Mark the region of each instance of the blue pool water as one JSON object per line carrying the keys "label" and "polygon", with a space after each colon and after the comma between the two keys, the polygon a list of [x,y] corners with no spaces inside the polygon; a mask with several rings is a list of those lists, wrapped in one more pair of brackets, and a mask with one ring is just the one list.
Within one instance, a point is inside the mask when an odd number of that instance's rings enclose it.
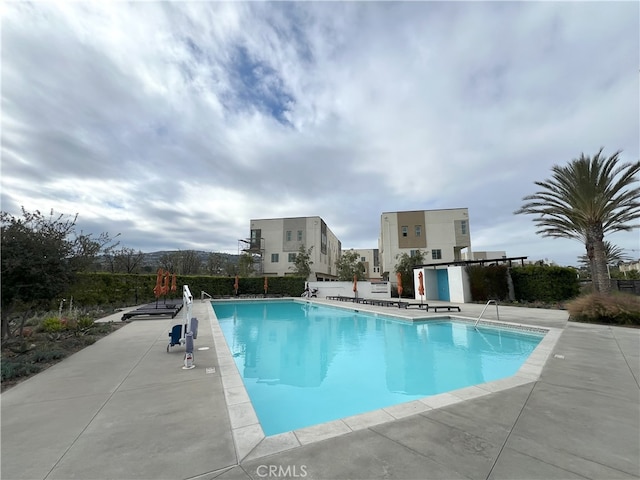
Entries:
{"label": "blue pool water", "polygon": [[404,322],[345,309],[319,306],[297,301],[278,301],[250,302],[212,302],[214,310],[265,435],[272,435],[353,415],[445,392],[514,375],[541,340],[543,335],[517,332],[512,330],[479,327],[446,319],[414,323]]}

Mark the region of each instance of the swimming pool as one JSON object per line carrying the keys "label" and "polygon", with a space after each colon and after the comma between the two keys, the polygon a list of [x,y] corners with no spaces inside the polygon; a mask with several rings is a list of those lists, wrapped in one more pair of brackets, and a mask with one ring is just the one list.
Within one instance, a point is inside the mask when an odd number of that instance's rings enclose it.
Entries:
{"label": "swimming pool", "polygon": [[296,301],[239,302],[212,302],[213,309],[264,432],[268,436],[397,404],[514,375],[542,339],[543,334],[483,327],[476,329],[468,323],[444,319],[410,323],[340,308],[320,306]]}

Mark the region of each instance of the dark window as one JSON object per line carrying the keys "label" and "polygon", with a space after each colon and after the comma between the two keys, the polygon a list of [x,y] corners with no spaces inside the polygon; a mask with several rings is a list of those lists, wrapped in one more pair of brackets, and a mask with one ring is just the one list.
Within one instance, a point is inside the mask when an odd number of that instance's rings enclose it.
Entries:
{"label": "dark window", "polygon": [[250,248],[256,250],[256,249],[260,249],[261,239],[261,229],[252,229],[251,232],[250,244]]}

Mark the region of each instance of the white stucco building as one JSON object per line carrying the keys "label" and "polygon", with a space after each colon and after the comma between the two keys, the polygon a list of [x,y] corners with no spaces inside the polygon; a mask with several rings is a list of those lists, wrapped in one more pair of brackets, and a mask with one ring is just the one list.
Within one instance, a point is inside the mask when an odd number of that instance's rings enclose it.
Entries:
{"label": "white stucco building", "polygon": [[632,261],[624,263],[620,263],[619,266],[620,272],[625,273],[635,271],[640,271],[640,260],[636,261]]}
{"label": "white stucco building", "polygon": [[507,258],[506,251],[475,251],[471,252],[463,252],[462,256],[462,260],[483,260],[502,259]]}
{"label": "white stucco building", "polygon": [[260,264],[259,273],[268,276],[281,276],[293,274],[294,258],[302,245],[307,250],[311,247],[311,273],[307,281],[320,281],[333,280],[337,279],[335,262],[339,258],[341,251],[341,243],[321,218],[317,216],[302,217],[267,219],[250,219],[250,238],[243,241],[246,245],[245,251],[250,253],[257,257]]}
{"label": "white stucco building", "polygon": [[359,261],[365,266],[364,279],[370,281],[376,281],[382,279],[382,272],[379,251],[378,249],[350,249],[343,252],[349,252],[353,251],[357,253],[359,257]]}
{"label": "white stucco building", "polygon": [[471,247],[471,240],[469,228],[469,216],[467,207],[450,209],[392,212],[385,212],[381,214],[381,220],[379,242],[382,274],[393,277],[398,255],[405,253],[411,255],[419,249],[424,255],[424,262],[451,262],[463,259],[463,249],[470,255]]}

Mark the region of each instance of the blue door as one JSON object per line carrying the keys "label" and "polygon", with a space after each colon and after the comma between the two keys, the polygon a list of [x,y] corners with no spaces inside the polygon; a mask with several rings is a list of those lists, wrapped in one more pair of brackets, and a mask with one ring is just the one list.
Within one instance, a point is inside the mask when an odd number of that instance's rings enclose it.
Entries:
{"label": "blue door", "polygon": [[438,300],[446,301],[450,300],[449,288],[448,277],[448,273],[447,269],[438,269],[437,272],[438,296]]}

